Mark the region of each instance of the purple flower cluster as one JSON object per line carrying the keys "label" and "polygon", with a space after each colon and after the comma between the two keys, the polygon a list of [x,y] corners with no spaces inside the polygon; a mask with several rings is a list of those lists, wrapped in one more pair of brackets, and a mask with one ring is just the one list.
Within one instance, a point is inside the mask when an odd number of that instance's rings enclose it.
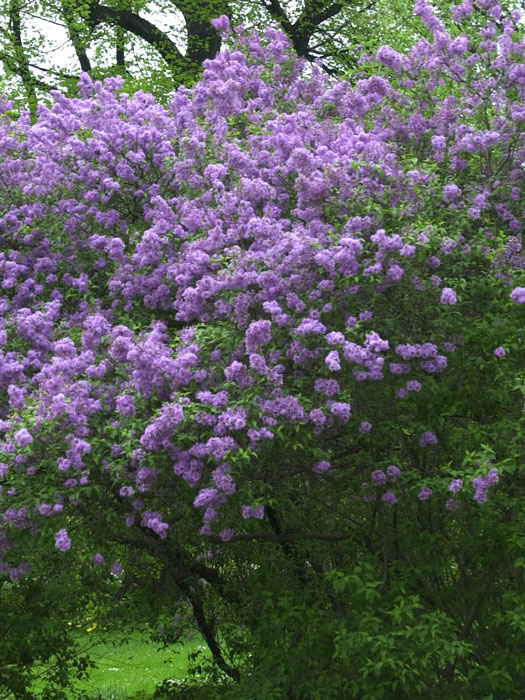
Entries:
{"label": "purple flower cluster", "polygon": [[525,287],[518,287],[514,288],[510,295],[510,297],[514,302],[519,303],[525,303]]}
{"label": "purple flower cluster", "polygon": [[146,511],[143,515],[141,523],[142,526],[150,529],[158,535],[161,539],[165,539],[167,536],[167,532],[169,528],[168,524],[162,521],[162,517],[159,513],[150,511]]}
{"label": "purple flower cluster", "polygon": [[388,505],[395,505],[397,502],[397,498],[395,494],[392,490],[388,490],[382,495],[381,500]]}
{"label": "purple flower cluster", "polygon": [[437,444],[438,441],[436,436],[433,432],[429,431],[425,431],[421,436],[419,442],[420,446],[427,446]]}
{"label": "purple flower cluster", "polygon": [[55,547],[62,552],[67,552],[71,547],[72,542],[68,534],[67,530],[63,528],[58,531],[55,535]]}
{"label": "purple flower cluster", "polygon": [[261,520],[260,519],[264,518],[264,506],[260,505],[254,507],[250,506],[242,505],[242,516],[244,519],[248,519],[252,518]]}
{"label": "purple flower cluster", "polygon": [[371,475],[373,481],[375,485],[382,485],[386,483],[387,481],[387,475],[381,470],[374,470]]}
{"label": "purple flower cluster", "polygon": [[443,287],[441,294],[441,299],[440,297],[441,304],[450,305],[455,305],[457,302],[457,298],[456,294],[453,289],[447,287]]}
{"label": "purple flower cluster", "polygon": [[422,501],[427,501],[430,497],[432,495],[433,491],[430,487],[426,486],[422,486],[418,495],[419,500]]}
{"label": "purple flower cluster", "polygon": [[312,467],[312,471],[318,474],[320,474],[324,473],[330,469],[332,464],[328,461],[326,460],[322,460],[318,462]]}
{"label": "purple flower cluster", "polygon": [[481,475],[473,479],[472,484],[475,490],[474,499],[480,504],[487,501],[489,487],[499,482],[498,468],[493,468],[486,474],[485,478]]}
{"label": "purple flower cluster", "polygon": [[448,486],[448,489],[451,493],[456,494],[462,489],[463,485],[463,480],[458,478],[451,481]]}

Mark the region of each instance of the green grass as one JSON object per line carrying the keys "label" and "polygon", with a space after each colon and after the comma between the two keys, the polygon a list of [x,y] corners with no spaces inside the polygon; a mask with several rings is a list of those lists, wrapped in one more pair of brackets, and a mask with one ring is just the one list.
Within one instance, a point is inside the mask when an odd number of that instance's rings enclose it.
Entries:
{"label": "green grass", "polygon": [[[89,633],[81,632],[78,640],[82,648],[86,649],[96,664],[96,668],[89,670],[89,680],[77,683],[78,690],[88,693],[95,700],[135,700],[150,699],[157,685],[166,679],[181,680],[188,677],[188,653],[202,650],[209,657],[209,651],[200,637],[168,649],[163,649],[149,638],[147,634],[136,631],[127,635],[126,640],[104,631],[95,630]],[[72,700],[77,696],[71,695]]]}

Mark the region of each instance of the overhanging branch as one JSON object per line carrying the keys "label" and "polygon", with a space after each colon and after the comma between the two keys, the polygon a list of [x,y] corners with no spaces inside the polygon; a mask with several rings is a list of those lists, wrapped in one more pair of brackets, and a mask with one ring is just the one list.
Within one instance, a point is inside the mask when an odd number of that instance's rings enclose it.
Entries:
{"label": "overhanging branch", "polygon": [[170,67],[174,67],[187,61],[175,44],[166,33],[147,20],[135,13],[127,10],[118,10],[98,4],[90,6],[89,21],[92,27],[105,23],[120,27],[141,38],[156,49]]}
{"label": "overhanging branch", "polygon": [[[266,531],[261,533],[250,533],[235,535],[230,538],[227,543],[241,541],[247,541],[260,540],[274,542],[280,544],[294,542],[300,540],[337,541],[353,538],[356,535],[350,534],[338,534],[316,533],[294,532],[284,532],[278,535]],[[207,539],[212,542],[218,544],[226,544],[219,536],[209,536]]]}

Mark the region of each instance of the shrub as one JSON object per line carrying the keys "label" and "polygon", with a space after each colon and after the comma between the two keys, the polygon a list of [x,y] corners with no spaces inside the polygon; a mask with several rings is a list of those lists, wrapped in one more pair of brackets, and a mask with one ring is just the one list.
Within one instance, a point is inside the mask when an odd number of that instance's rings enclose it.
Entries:
{"label": "shrub", "polygon": [[[493,0],[459,5],[448,30],[425,2],[417,0],[416,10],[431,35],[403,56],[384,46],[353,82],[335,82],[292,56],[287,38],[269,28],[264,38],[237,30],[235,47],[205,64],[203,79],[193,90],[179,89],[166,109],[145,93],[123,94],[118,78],[95,84],[84,74],[81,100],[55,93],[53,108],[40,108],[37,124],[5,114],[2,124],[2,354],[2,571],[12,579],[53,577],[53,561],[80,567],[96,592],[112,580],[130,614],[157,617],[188,611],[210,647],[218,673],[240,682],[243,697],[322,698],[344,692],[348,698],[518,698],[523,682],[523,609],[515,590],[523,591],[522,501],[524,261],[521,248],[525,47],[517,13],[505,16]],[[216,26],[229,32],[224,16]]]}

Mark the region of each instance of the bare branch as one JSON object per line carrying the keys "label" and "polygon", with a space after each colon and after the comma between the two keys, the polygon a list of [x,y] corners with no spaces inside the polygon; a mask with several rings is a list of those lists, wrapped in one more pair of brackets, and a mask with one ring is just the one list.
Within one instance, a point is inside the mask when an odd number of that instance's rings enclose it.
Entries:
{"label": "bare branch", "polygon": [[174,66],[177,62],[184,63],[186,62],[185,58],[174,43],[167,34],[150,22],[137,14],[127,10],[118,10],[97,4],[90,7],[89,19],[90,23],[94,27],[102,23],[107,23],[124,29],[141,38],[155,48],[170,66]]}
{"label": "bare branch", "polygon": [[25,10],[23,10],[23,14],[42,21],[53,24],[54,25],[62,27],[66,27],[66,25],[62,23],[34,14]]}
{"label": "bare branch", "polygon": [[263,5],[270,15],[276,19],[281,25],[285,32],[290,36],[292,35],[293,31],[293,26],[286,13],[280,4],[278,0],[262,0]]}
{"label": "bare branch", "polygon": [[326,4],[324,0],[307,1],[303,11],[293,26],[299,29],[303,26],[307,26],[313,30],[325,21],[339,14],[344,7],[343,2],[336,2],[326,7],[322,7]]}
{"label": "bare branch", "polygon": [[[227,544],[231,542],[260,540],[274,542],[280,544],[294,542],[300,540],[341,541],[356,536],[352,534],[337,534],[297,532],[291,531],[289,532],[284,532],[278,535],[267,532],[257,533],[249,533],[231,536],[233,537],[228,540]],[[209,536],[208,539],[212,542],[218,544],[226,544],[219,536]]]}

